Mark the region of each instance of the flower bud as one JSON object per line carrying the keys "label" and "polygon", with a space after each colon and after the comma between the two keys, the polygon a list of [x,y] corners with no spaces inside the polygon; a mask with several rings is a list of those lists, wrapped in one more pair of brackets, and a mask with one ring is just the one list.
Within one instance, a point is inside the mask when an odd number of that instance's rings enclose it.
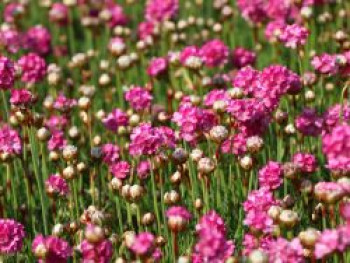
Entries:
{"label": "flower bud", "polygon": [[250,170],[253,166],[253,161],[251,157],[247,155],[240,158],[239,162],[241,167],[245,170]]}
{"label": "flower bud", "polygon": [[289,228],[292,228],[299,220],[298,214],[295,212],[291,210],[282,210],[282,211],[279,216],[279,221],[284,225]]}
{"label": "flower bud", "polygon": [[220,143],[224,141],[228,136],[228,131],[226,127],[221,125],[219,126],[214,126],[210,131],[209,136],[210,134],[210,139],[217,143]]}
{"label": "flower bud", "polygon": [[248,262],[253,263],[267,263],[269,262],[268,257],[268,255],[263,251],[259,249],[255,249],[257,250],[254,250],[250,253],[248,258]]}
{"label": "flower bud", "polygon": [[298,236],[300,241],[303,246],[309,248],[313,248],[315,245],[320,235],[320,233],[318,230],[311,228],[306,229],[308,230],[302,231],[300,232]]}
{"label": "flower bud", "polygon": [[203,175],[207,175],[214,171],[216,167],[216,166],[215,162],[211,159],[206,157],[202,157],[198,162],[198,163],[197,167],[199,172]]}

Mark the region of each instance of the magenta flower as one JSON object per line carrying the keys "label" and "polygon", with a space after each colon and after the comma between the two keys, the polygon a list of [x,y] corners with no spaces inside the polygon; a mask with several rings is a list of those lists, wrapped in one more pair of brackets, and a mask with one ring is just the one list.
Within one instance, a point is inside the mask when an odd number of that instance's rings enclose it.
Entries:
{"label": "magenta flower", "polygon": [[150,161],[146,160],[140,162],[137,167],[137,176],[142,180],[146,179],[149,175],[151,170],[151,166]]}
{"label": "magenta flower", "polygon": [[125,93],[125,100],[129,102],[131,107],[135,110],[138,111],[144,111],[150,108],[151,104],[151,102],[153,98],[149,91],[143,88],[136,86],[137,87],[132,87],[130,90]]}
{"label": "magenta flower", "polygon": [[[70,247],[69,243],[64,240],[54,236],[45,237],[41,235],[37,235],[33,241],[32,246],[32,250],[34,254],[38,257],[38,262],[41,263],[47,262],[48,263],[64,263],[68,261],[68,258],[72,256],[73,252],[72,248]],[[42,251],[45,251],[44,255],[42,255]]]}
{"label": "magenta flower", "polygon": [[29,106],[34,102],[34,98],[31,92],[27,89],[23,89],[12,89],[11,92],[10,102],[12,105],[19,106],[25,106],[23,107]]}
{"label": "magenta flower", "polygon": [[107,6],[107,10],[108,10],[111,16],[108,22],[108,26],[111,28],[113,28],[117,26],[124,26],[127,24],[128,20],[128,18],[126,14],[125,14],[122,6],[115,3],[111,0],[107,0],[106,2]]}
{"label": "magenta flower", "polygon": [[272,242],[270,248],[268,252],[269,256],[269,261],[272,262],[294,263],[302,263],[306,261],[304,259],[303,248],[298,238],[294,238],[293,240],[289,241],[283,238],[279,238],[274,242]]}
{"label": "magenta flower", "polygon": [[221,101],[228,102],[230,98],[228,92],[224,90],[215,89],[213,90],[212,90],[208,93],[205,95],[204,100],[204,105],[208,107],[212,107],[215,102],[217,101]]}
{"label": "magenta flower", "polygon": [[15,70],[14,65],[12,61],[6,57],[2,56],[0,56],[0,90],[6,90],[12,88],[14,84],[15,80]]}
{"label": "magenta flower", "polygon": [[27,55],[22,56],[18,61],[18,64],[22,71],[22,75],[21,79],[23,82],[32,83],[36,83],[42,81],[46,74],[46,65],[45,60],[41,58],[41,57],[34,53],[30,53]]}
{"label": "magenta flower", "polygon": [[298,48],[305,45],[309,34],[308,30],[304,27],[297,24],[293,24],[291,25],[287,25],[282,32],[282,33],[279,38],[284,45],[289,48],[294,49]]}
{"label": "magenta flower", "polygon": [[237,155],[243,155],[247,150],[246,143],[247,145],[247,135],[246,135],[243,133],[238,133],[234,135],[232,135],[221,144],[221,151],[224,153],[231,153]]}
{"label": "magenta flower", "polygon": [[16,29],[8,28],[2,28],[4,29],[0,29],[0,45],[4,47],[5,47],[6,51],[14,54],[18,52],[22,46],[22,36]]}
{"label": "magenta flower", "polygon": [[228,48],[222,41],[218,39],[215,39],[208,42],[202,46],[199,52],[199,54],[202,59],[204,63],[207,67],[215,67],[222,66],[228,62],[229,53],[229,49]]}
{"label": "magenta flower", "polygon": [[170,220],[180,220],[188,222],[192,217],[191,213],[184,207],[182,206],[171,206],[166,212],[166,217]]}
{"label": "magenta flower", "polygon": [[327,166],[330,170],[334,170],[349,171],[350,169],[350,126],[346,124],[336,126],[329,134],[324,135],[322,139],[323,147],[323,151],[327,158],[328,162]]}
{"label": "magenta flower", "polygon": [[27,48],[33,52],[38,54],[41,55],[45,55],[49,53],[51,49],[51,36],[49,31],[44,27],[40,25],[36,25],[38,26],[31,27],[27,32],[25,36],[25,44]]}
{"label": "magenta flower", "polygon": [[98,262],[99,263],[108,263],[110,262],[113,255],[113,247],[111,241],[107,239],[101,241],[97,243],[91,243],[84,239],[80,245],[80,250],[82,254],[82,263]]}
{"label": "magenta flower", "polygon": [[66,112],[72,109],[77,103],[75,99],[71,99],[67,98],[63,93],[59,94],[55,100],[53,105],[54,109],[55,109],[62,112]]}
{"label": "magenta flower", "polygon": [[333,128],[342,123],[343,121],[348,122],[350,121],[350,107],[349,105],[345,103],[342,107],[339,103],[327,109],[327,111],[323,114],[323,118],[324,130],[326,133],[330,132]]}
{"label": "magenta flower", "polygon": [[339,237],[338,232],[336,229],[327,229],[322,232],[317,241],[315,245],[315,248],[314,253],[316,258],[319,259],[323,258],[333,253],[337,250]]}
{"label": "magenta flower", "polygon": [[272,243],[275,242],[272,236],[270,235],[264,235],[259,238],[258,238],[253,235],[249,233],[246,233],[244,236],[242,243],[242,244],[244,247],[243,251],[243,255],[248,256],[252,251],[256,249],[260,249],[263,251],[268,252]]}
{"label": "magenta flower", "polygon": [[238,71],[234,77],[232,83],[233,86],[242,89],[246,95],[252,95],[256,89],[256,84],[260,74],[260,72],[249,66],[248,66],[238,70]]}
{"label": "magenta flower", "polygon": [[269,161],[264,167],[259,170],[258,176],[259,182],[259,186],[262,187],[272,190],[278,189],[278,188],[282,183],[283,182],[282,177],[282,167],[280,163],[272,161]]}
{"label": "magenta flower", "polygon": [[142,232],[136,236],[130,248],[132,252],[139,256],[144,256],[150,254],[154,251],[155,239],[154,235],[148,232]]}
{"label": "magenta flower", "polygon": [[155,24],[153,22],[145,21],[143,22],[141,22],[138,26],[138,35],[139,39],[144,40],[153,35],[155,30]]}
{"label": "magenta flower", "polygon": [[196,232],[198,236],[198,241],[194,248],[193,261],[198,263],[203,262],[225,262],[225,260],[233,254],[235,247],[234,243],[231,241],[226,239],[226,229],[225,224],[222,218],[214,211],[210,211],[202,217],[196,227]]}
{"label": "magenta flower", "polygon": [[9,254],[13,254],[19,252],[22,248],[23,244],[23,240],[25,236],[24,226],[21,224],[12,219],[1,219],[0,217],[0,254],[9,255]]}
{"label": "magenta flower", "polygon": [[14,2],[11,2],[5,6],[3,14],[5,22],[10,23],[16,22],[15,21],[16,19],[24,13],[24,7],[22,4]]}
{"label": "magenta flower", "polygon": [[52,131],[52,135],[47,144],[48,144],[48,149],[51,151],[57,151],[63,149],[63,147],[67,145],[67,141],[64,136],[64,134],[62,131],[54,130],[56,131]]}
{"label": "magenta flower", "polygon": [[241,47],[239,47],[235,49],[232,54],[232,61],[234,66],[238,68],[242,68],[248,66],[254,66],[254,65],[256,61],[256,53],[252,51],[245,49]]}
{"label": "magenta flower", "polygon": [[125,113],[121,110],[117,108],[117,109],[112,110],[112,112],[107,115],[102,121],[105,127],[109,130],[114,131],[112,132],[117,132],[119,127],[124,126],[124,127],[128,125],[129,119],[126,113]]}
{"label": "magenta flower", "polygon": [[308,173],[314,173],[317,168],[317,161],[314,155],[313,154],[305,153],[297,153],[293,155],[292,159],[293,163],[297,165],[301,172]]}
{"label": "magenta flower", "polygon": [[145,12],[145,16],[146,20],[154,22],[162,22],[166,20],[170,20],[176,17],[178,13],[179,7],[179,1],[177,0],[147,0],[146,5]]}
{"label": "magenta flower", "polygon": [[153,155],[159,152],[161,148],[173,148],[175,145],[175,136],[173,132],[170,128],[165,127],[161,127],[153,128],[150,124],[146,123],[142,123],[137,127],[134,128],[130,137],[131,140],[129,148],[129,152],[132,156],[147,155]]}
{"label": "magenta flower", "polygon": [[277,20],[269,22],[266,26],[265,31],[265,33],[264,31],[266,39],[270,42],[275,42],[277,41],[287,25],[286,24],[283,20]]}
{"label": "magenta flower", "polygon": [[187,46],[181,51],[179,59],[182,65],[185,66],[189,66],[189,63],[195,59],[195,60],[199,60],[202,61],[202,59],[200,57],[200,50],[198,47],[194,46]]}
{"label": "magenta flower", "polygon": [[316,137],[321,134],[323,126],[323,121],[322,117],[318,115],[315,109],[307,108],[305,108],[302,113],[298,116],[296,117],[295,121],[295,125],[298,131],[302,133],[305,136],[309,136]]}
{"label": "magenta flower", "polygon": [[130,172],[130,166],[128,162],[124,161],[121,161],[114,163],[109,166],[109,169],[113,176],[119,179],[125,179],[129,176]]}
{"label": "magenta flower", "polygon": [[265,2],[264,0],[248,0],[250,1],[244,0],[237,0],[237,5],[242,14],[243,18],[253,23],[263,22],[263,21],[267,19],[266,7]]}
{"label": "magenta flower", "polygon": [[6,125],[4,125],[0,130],[0,155],[20,155],[22,151],[22,143],[21,138],[18,132],[15,130]]}
{"label": "magenta flower", "polygon": [[62,130],[67,126],[69,119],[68,121],[67,117],[58,115],[53,115],[46,119],[45,122],[45,126],[51,131],[55,131]]}
{"label": "magenta flower", "polygon": [[158,77],[166,72],[168,65],[167,59],[162,57],[157,57],[159,58],[154,58],[151,60],[147,69],[147,74],[152,77]]}
{"label": "magenta flower", "polygon": [[345,201],[340,204],[340,214],[344,220],[348,223],[350,222],[350,202]]}
{"label": "magenta flower", "polygon": [[243,204],[244,210],[246,214],[244,220],[244,224],[248,226],[256,231],[261,231],[265,233],[269,233],[272,231],[273,221],[268,215],[267,212],[272,205],[276,205],[277,203],[273,196],[273,193],[266,188],[261,188],[258,190],[254,190],[250,192],[247,199]]}
{"label": "magenta flower", "polygon": [[63,179],[60,175],[56,174],[57,175],[51,175],[45,182],[45,186],[48,193],[53,194],[60,196],[67,196],[69,192],[69,188],[67,183],[65,179]]}
{"label": "magenta flower", "polygon": [[109,165],[111,165],[115,163],[119,160],[120,152],[120,150],[118,146],[111,143],[106,143],[108,144],[105,144],[101,147],[103,162]]}
{"label": "magenta flower", "polygon": [[195,144],[203,132],[208,132],[212,127],[216,125],[217,119],[215,115],[211,112],[207,110],[204,110],[200,108],[192,106],[188,104],[183,104],[185,105],[180,106],[177,112],[176,111],[173,115],[172,121],[176,123],[180,128],[180,134],[183,139],[188,142]]}
{"label": "magenta flower", "polygon": [[256,99],[246,98],[248,99],[231,100],[227,108],[227,110],[232,116],[235,120],[240,130],[241,131],[250,136],[257,135],[264,133],[270,122],[270,114],[267,109],[263,103]]}
{"label": "magenta flower", "polygon": [[313,57],[311,63],[314,68],[318,73],[328,75],[334,75],[336,74],[338,70],[338,66],[336,60],[336,56],[325,53],[324,54],[317,56]]}
{"label": "magenta flower", "polygon": [[49,12],[49,17],[51,21],[63,26],[64,24],[65,26],[68,22],[68,8],[65,4],[57,2],[55,3],[53,3]]}

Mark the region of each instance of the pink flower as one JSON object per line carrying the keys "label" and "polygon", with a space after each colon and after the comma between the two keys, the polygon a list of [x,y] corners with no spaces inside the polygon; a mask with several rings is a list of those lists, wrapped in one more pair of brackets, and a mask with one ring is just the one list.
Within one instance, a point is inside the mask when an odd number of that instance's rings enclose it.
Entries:
{"label": "pink flower", "polygon": [[113,255],[113,247],[111,241],[107,239],[101,241],[97,243],[91,243],[84,239],[80,245],[80,249],[82,254],[82,263],[92,263],[90,262],[99,263],[108,263],[110,262]]}
{"label": "pink flower", "polygon": [[305,45],[309,34],[308,30],[304,27],[297,24],[293,24],[291,25],[287,25],[282,32],[280,36],[280,41],[284,43],[286,47],[293,49],[300,47]]}
{"label": "pink flower", "polygon": [[138,35],[139,39],[144,40],[149,37],[153,35],[154,34],[155,26],[153,22],[145,21],[143,22],[141,22],[138,26]]}
{"label": "pink flower", "polygon": [[146,161],[142,161],[138,164],[137,169],[137,175],[141,180],[145,179],[149,176],[151,169],[151,165],[149,161],[147,159]]}
{"label": "pink flower", "polygon": [[22,75],[21,79],[23,82],[34,83],[40,82],[45,77],[46,73],[46,64],[44,59],[34,53],[30,53],[27,55],[22,56],[18,61],[18,64],[22,71]]}
{"label": "pink flower", "polygon": [[238,68],[242,68],[248,66],[252,66],[255,64],[256,60],[256,53],[252,51],[245,49],[241,47],[238,47],[233,51],[232,58],[233,65]]}
{"label": "pink flower", "polygon": [[125,113],[121,110],[117,108],[117,109],[112,110],[112,112],[107,115],[102,121],[105,127],[109,130],[114,131],[112,132],[117,132],[119,127],[124,126],[124,127],[128,125],[129,119],[126,113]]}
{"label": "pink flower", "polygon": [[348,192],[345,186],[339,183],[335,182],[320,182],[315,185],[314,189],[314,193],[317,198],[322,202],[329,203],[333,203],[339,200]]}
{"label": "pink flower", "polygon": [[[267,91],[266,95],[268,95],[268,92],[273,93],[268,97],[274,97],[278,98],[278,97],[287,93],[293,95],[297,94],[302,89],[301,80],[298,75],[287,68],[283,66],[279,65],[272,65],[265,68],[262,72],[259,79],[259,86],[260,86]],[[256,97],[259,97],[259,90],[257,90]]]}
{"label": "pink flower", "polygon": [[52,175],[46,180],[45,185],[47,192],[51,194],[55,194],[61,196],[66,196],[69,192],[69,188],[67,183],[65,179],[58,175]]}
{"label": "pink flower", "polygon": [[171,206],[166,212],[166,217],[168,218],[172,218],[177,217],[182,219],[183,220],[188,221],[192,218],[191,214],[185,207],[181,206]]}
{"label": "pink flower", "polygon": [[63,116],[56,115],[52,115],[46,120],[45,121],[45,126],[51,130],[49,131],[53,131],[62,130],[67,126],[68,122],[68,121],[67,117]]}
{"label": "pink flower", "polygon": [[12,88],[14,84],[15,80],[15,70],[14,65],[12,61],[6,57],[2,56],[0,56],[0,90],[6,90]]}
{"label": "pink flower", "polygon": [[293,163],[297,165],[300,170],[305,173],[314,173],[317,168],[317,161],[314,155],[307,153],[296,153],[292,158]]}
{"label": "pink flower", "polygon": [[260,74],[260,72],[249,66],[248,66],[238,70],[238,71],[234,77],[232,83],[233,86],[242,89],[246,95],[252,95],[254,92],[256,88],[256,84]]}
{"label": "pink flower", "polygon": [[32,94],[29,90],[22,88],[24,89],[12,89],[11,92],[10,102],[12,105],[19,106],[25,106],[23,107],[29,106],[34,102],[34,98]]}
{"label": "pink flower", "polygon": [[270,122],[270,118],[269,113],[264,105],[259,100],[255,99],[248,98],[244,99],[231,100],[227,108],[227,110],[232,116],[235,120],[241,132],[243,132],[248,135],[252,136],[253,135],[257,135],[261,134],[265,131],[268,126]]}
{"label": "pink flower", "polygon": [[215,67],[222,66],[227,63],[229,55],[229,50],[227,46],[220,40],[219,39],[215,39],[208,42],[202,46],[199,52],[200,56],[207,67]]}
{"label": "pink flower", "polygon": [[256,237],[251,234],[247,233],[248,234],[245,234],[243,239],[242,244],[244,247],[243,251],[243,255],[248,256],[252,251],[256,249],[260,249],[266,252],[268,252],[269,249],[271,245],[274,241],[273,237],[270,235],[266,235],[262,236],[259,238]]}
{"label": "pink flower", "polygon": [[167,59],[162,57],[157,57],[159,58],[154,58],[151,60],[149,65],[147,69],[147,74],[152,77],[158,77],[166,72],[168,65]]}
{"label": "pink flower", "polygon": [[302,133],[305,136],[309,136],[316,137],[321,134],[323,126],[323,121],[322,117],[318,115],[315,109],[307,108],[305,108],[302,113],[298,116],[296,117],[295,122],[296,127],[298,131]]}
{"label": "pink flower", "polygon": [[68,8],[65,4],[56,2],[57,3],[53,3],[49,12],[49,16],[50,20],[60,25],[66,25],[68,22]]}
{"label": "pink flower", "polygon": [[67,141],[64,137],[64,133],[61,131],[55,130],[57,131],[53,131],[51,137],[48,142],[48,149],[51,151],[55,151],[63,149],[63,147],[67,145]]}
{"label": "pink flower", "polygon": [[7,155],[20,155],[22,151],[22,144],[21,139],[19,133],[15,130],[6,125],[4,125],[0,130],[0,155],[6,154]]}
{"label": "pink flower", "polygon": [[166,20],[170,20],[176,17],[178,13],[179,8],[179,4],[178,0],[147,0],[146,5],[145,12],[145,16],[146,20],[154,22],[162,22]]}
{"label": "pink flower", "polygon": [[111,165],[115,163],[119,160],[119,153],[120,151],[118,146],[110,143],[106,143],[108,144],[104,144],[101,148],[102,152],[103,160],[106,164]]}
{"label": "pink flower", "polygon": [[188,142],[195,144],[200,136],[205,132],[208,132],[212,127],[216,125],[217,121],[216,116],[212,112],[195,107],[188,104],[183,104],[185,105],[180,106],[177,112],[176,111],[173,115],[172,121],[176,123],[180,128],[180,134],[183,139]]}
{"label": "pink flower", "polygon": [[62,112],[66,112],[72,109],[77,103],[75,99],[70,99],[68,98],[63,94],[62,93],[58,95],[54,102],[53,107],[57,110],[61,111]]}
{"label": "pink flower", "polygon": [[317,72],[321,74],[331,75],[335,75],[336,74],[338,70],[338,66],[336,60],[336,56],[325,53],[324,54],[317,56],[313,57],[312,61],[311,62],[312,65]]}
{"label": "pink flower", "polygon": [[0,29],[0,45],[5,47],[7,51],[8,52],[13,54],[18,52],[22,46],[22,36],[16,29],[8,28],[3,28],[5,29]]}
{"label": "pink flower", "polygon": [[345,219],[347,223],[350,223],[350,202],[346,201],[345,201],[341,203],[340,208],[340,215],[341,215],[343,219]]}
{"label": "pink flower", "polygon": [[128,162],[124,161],[121,161],[114,163],[110,165],[109,169],[113,176],[119,179],[125,179],[129,176],[130,172],[130,166]]}
{"label": "pink flower", "polygon": [[303,248],[298,238],[295,238],[290,241],[287,240],[283,238],[278,238],[274,243],[273,241],[268,252],[269,256],[269,262],[298,263],[302,263],[306,261],[304,259]]}
{"label": "pink flower", "polygon": [[226,239],[226,229],[225,224],[222,218],[214,211],[210,211],[202,217],[196,226],[196,230],[198,237],[198,241],[195,246],[194,250],[194,254],[192,256],[193,262],[200,263],[209,262],[218,263],[222,263],[233,254],[235,247],[234,243],[231,241]]}
{"label": "pink flower", "polygon": [[323,258],[335,252],[337,249],[339,237],[338,232],[335,228],[330,230],[324,230],[319,237],[315,245],[315,248],[314,253],[316,258],[319,259]]}
{"label": "pink flower", "polygon": [[125,93],[125,100],[129,102],[131,107],[135,110],[138,111],[144,111],[150,108],[151,104],[151,102],[153,98],[149,91],[143,88],[137,86],[130,89],[130,90]]}
{"label": "pink flower", "polygon": [[332,170],[341,170],[350,171],[350,126],[346,124],[336,126],[329,134],[324,135],[322,139],[323,147],[323,151],[327,157],[328,163],[327,167]]}
{"label": "pink flower", "polygon": [[350,121],[350,107],[349,105],[345,103],[342,107],[339,103],[327,109],[323,116],[324,129],[326,133],[330,132],[333,128],[342,123],[343,121],[348,122]]}
{"label": "pink flower", "polygon": [[5,22],[10,23],[11,23],[15,22],[16,18],[17,18],[22,15],[23,15],[24,11],[24,7],[22,4],[13,2],[6,5],[6,6],[4,9],[4,14],[3,12]]}
{"label": "pink flower", "polygon": [[286,24],[283,20],[274,20],[276,21],[272,21],[267,24],[265,30],[265,35],[266,39],[270,42],[275,42],[277,41],[287,25]]}
{"label": "pink flower", "polygon": [[181,51],[179,59],[182,65],[184,66],[188,66],[189,62],[192,62],[190,61],[194,59],[193,58],[199,59],[201,62],[202,60],[200,57],[200,50],[198,47],[194,46],[187,46]]}
{"label": "pink flower", "polygon": [[49,53],[51,49],[51,36],[49,31],[44,27],[40,25],[36,25],[38,26],[31,27],[27,32],[25,36],[25,44],[31,51],[40,55],[45,55]]}
{"label": "pink flower", "polygon": [[253,23],[263,22],[267,17],[265,1],[263,0],[248,0],[250,1],[244,0],[237,0],[237,5],[240,10],[242,14],[243,18]]}
{"label": "pink flower", "polygon": [[134,128],[130,137],[131,139],[129,148],[129,152],[132,156],[143,155],[153,155],[159,152],[162,147],[167,148],[173,148],[175,145],[174,140],[175,142],[175,136],[173,132],[170,128],[165,127],[153,128],[150,124],[144,123]]}
{"label": "pink flower", "polygon": [[[68,258],[72,256],[73,252],[72,248],[70,247],[69,243],[64,240],[54,236],[45,237],[41,235],[37,235],[33,241],[32,246],[32,250],[34,254],[38,256],[39,263],[45,263],[43,262],[52,263],[64,263],[68,261]],[[46,250],[45,254],[43,258],[39,257],[39,251],[45,250]]]}
{"label": "pink flower", "polygon": [[119,37],[114,37],[110,39],[108,45],[108,50],[115,56],[119,56],[126,52],[126,45],[125,40]]}
{"label": "pink flower", "polygon": [[230,98],[228,92],[224,90],[215,89],[213,90],[212,90],[208,93],[205,96],[204,101],[204,105],[208,107],[212,107],[215,102],[217,101],[221,101],[228,102]]}
{"label": "pink flower", "polygon": [[135,237],[135,239],[130,248],[132,251],[134,253],[139,256],[144,256],[148,254],[150,254],[154,251],[155,243],[155,239],[154,235],[148,232],[142,232]]}
{"label": "pink flower", "polygon": [[111,28],[113,28],[116,26],[123,26],[127,24],[128,20],[128,18],[126,14],[125,14],[122,6],[117,4],[110,0],[105,2],[107,2],[107,9],[109,12],[111,16],[111,17],[108,22],[108,26]]}
{"label": "pink flower", "polygon": [[260,187],[265,187],[271,190],[274,190],[278,188],[282,183],[282,167],[280,163],[272,161],[270,161],[261,169],[260,169],[258,174],[259,184]]}
{"label": "pink flower", "polygon": [[247,150],[246,143],[247,145],[247,135],[246,135],[243,133],[238,133],[234,135],[232,135],[222,143],[221,147],[221,151],[224,153],[231,153],[237,155],[243,155]]}
{"label": "pink flower", "polygon": [[9,255],[9,254],[13,254],[19,252],[22,248],[23,244],[23,240],[25,236],[24,227],[23,225],[19,223],[12,219],[0,219],[0,254]]}
{"label": "pink flower", "polygon": [[277,201],[274,199],[273,194],[269,189],[265,188],[261,188],[258,190],[254,190],[249,193],[247,200],[243,203],[243,207],[246,214],[244,220],[244,224],[252,228],[256,231],[256,230],[261,231],[264,233],[269,233],[272,231],[273,221],[268,215],[267,212],[272,205],[276,205]]}

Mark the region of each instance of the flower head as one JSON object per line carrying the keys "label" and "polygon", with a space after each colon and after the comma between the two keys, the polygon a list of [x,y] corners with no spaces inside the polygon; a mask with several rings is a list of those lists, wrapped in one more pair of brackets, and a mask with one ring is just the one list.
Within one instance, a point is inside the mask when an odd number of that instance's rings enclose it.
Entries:
{"label": "flower head", "polygon": [[4,254],[6,255],[13,254],[19,252],[22,248],[23,244],[23,240],[25,236],[24,227],[23,225],[19,223],[12,219],[0,219],[0,254]]}

